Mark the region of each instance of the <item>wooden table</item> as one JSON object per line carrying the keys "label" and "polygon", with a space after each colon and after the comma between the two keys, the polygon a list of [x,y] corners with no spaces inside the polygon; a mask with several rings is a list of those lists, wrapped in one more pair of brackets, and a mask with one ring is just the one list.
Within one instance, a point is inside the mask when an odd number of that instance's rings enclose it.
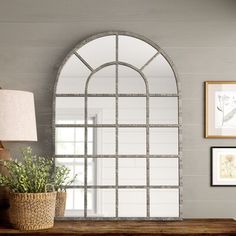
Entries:
{"label": "wooden table", "polygon": [[227,236],[232,235],[236,236],[236,222],[232,219],[193,219],[195,220],[172,221],[57,221],[52,229],[43,230],[37,231],[26,232],[17,230],[10,227],[4,226],[0,226],[0,234],[5,236],[10,235],[57,235],[81,235],[85,236],[100,235],[120,235],[124,236],[129,235],[181,235],[189,236],[194,235],[223,235]]}

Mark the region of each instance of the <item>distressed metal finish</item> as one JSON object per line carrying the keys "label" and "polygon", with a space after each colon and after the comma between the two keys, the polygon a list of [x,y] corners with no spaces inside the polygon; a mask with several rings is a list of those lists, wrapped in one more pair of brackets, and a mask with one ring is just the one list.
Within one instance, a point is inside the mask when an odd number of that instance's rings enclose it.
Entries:
{"label": "distressed metal finish", "polygon": [[[178,158],[181,156],[177,155],[149,155],[149,158]],[[87,155],[87,158],[116,158],[117,155]],[[56,155],[53,157],[58,158],[84,158],[84,155]],[[119,158],[146,158],[146,155],[119,155]]]}
{"label": "distressed metal finish", "polygon": [[[150,132],[150,128],[149,119],[150,119],[149,115],[150,111],[149,100],[149,89],[148,82],[146,79],[145,83],[146,81],[146,210],[147,218],[151,217],[150,216],[150,162],[149,157],[150,147],[150,138],[149,134]],[[153,56],[147,63],[147,66],[154,58]]]}
{"label": "distressed metal finish", "polygon": [[[151,127],[168,128],[177,128],[180,126],[177,124],[87,124],[87,127],[100,128],[98,127],[108,128],[112,128],[120,127],[124,128],[135,127],[139,127],[146,128],[147,126]],[[81,124],[56,124],[55,127],[60,128],[74,128],[85,127],[85,125]]]}
{"label": "distressed metal finish", "polygon": [[[180,95],[176,94],[168,94],[170,93],[165,94],[153,93],[149,93],[149,97],[177,97]],[[90,94],[88,92],[87,97],[116,97],[116,94],[109,93],[107,94],[102,93],[96,94]],[[137,93],[131,94],[132,93],[128,94],[121,93],[120,92],[119,97],[146,97],[146,94],[141,94]],[[62,94],[61,93],[54,95],[57,97],[83,97],[86,95],[84,94]]]}
{"label": "distressed metal finish", "polygon": [[74,55],[77,56],[80,61],[91,71],[93,71],[93,69],[81,56],[76,52],[74,52]]}
{"label": "distressed metal finish", "polygon": [[[117,189],[115,188],[122,189],[146,189],[147,187],[146,185],[117,185],[119,186],[113,185],[87,185],[87,188],[94,189],[92,188],[103,189]],[[153,185],[149,186],[150,189],[178,189],[179,187],[179,185]],[[67,187],[68,189],[79,188],[84,188],[84,185],[72,185]]]}
{"label": "distressed metal finish", "polygon": [[[136,220],[141,221],[171,221],[182,220],[178,217],[148,217],[150,218],[144,217],[93,217],[87,216],[86,218],[84,217],[57,217],[56,220],[66,220],[68,221],[73,220],[78,221],[82,220],[84,221],[88,220],[103,221],[107,220],[110,221],[118,220],[119,221],[126,220],[124,221],[132,220],[130,221]],[[128,234],[123,234],[126,235]]]}
{"label": "distressed metal finish", "polygon": [[119,105],[118,101],[119,99],[118,95],[119,91],[119,85],[118,87],[119,82],[118,75],[119,77],[118,66],[119,55],[118,52],[119,48],[118,41],[118,34],[116,34],[116,62],[115,87],[115,105],[115,123],[116,121],[115,128],[115,136],[116,140],[115,151],[116,158],[115,156],[115,186],[116,184],[115,189],[115,215],[118,219],[119,209],[119,193],[118,189],[119,185],[119,170],[118,172],[119,166],[119,158],[118,154],[119,146],[119,126],[118,122],[119,118],[119,113],[118,111]]}
{"label": "distressed metal finish", "polygon": [[[127,32],[119,31],[115,32],[111,31],[95,35],[85,40],[76,47],[67,55],[59,69],[54,89],[53,110],[53,136],[54,152],[55,150],[55,129],[61,127],[85,127],[85,155],[55,155],[55,158],[84,158],[84,185],[79,186],[75,185],[67,188],[80,188],[84,189],[84,217],[74,217],[62,218],[66,220],[76,219],[83,220],[89,219],[94,220],[142,220],[176,220],[182,218],[182,206],[183,202],[182,197],[182,187],[183,183],[182,176],[182,118],[180,85],[178,81],[175,66],[162,49],[151,41],[142,36]],[[177,94],[161,94],[155,93],[149,94],[148,83],[146,78],[142,70],[159,54],[163,55],[173,70],[175,77],[177,88]],[[61,70],[69,58],[73,53],[91,72],[86,82],[84,94],[69,93],[63,94],[64,93],[56,94],[57,83],[59,79]],[[116,40],[116,60],[102,65],[100,67],[93,69],[79,54],[77,50],[92,40],[108,35],[114,35]],[[130,64],[119,61],[118,51],[119,53],[118,36],[123,35],[134,37],[144,41],[157,49],[157,53],[151,58],[139,69]],[[179,217],[150,217],[150,189],[179,189]],[[87,216],[87,190],[92,188],[99,189],[115,189],[116,193],[116,200],[115,217],[91,217]],[[179,184],[176,186],[160,185],[150,186],[150,166],[149,159],[152,158],[179,158]],[[56,124],[55,115],[55,107],[56,97],[84,97],[84,112],[85,124],[76,125]],[[149,131],[150,127],[171,128],[178,128],[178,155],[149,155]],[[149,97],[174,97],[178,98],[178,124],[149,124]],[[115,155],[88,155],[88,148],[87,144],[88,134],[88,127],[114,127],[116,131],[116,138]],[[118,190],[123,188],[136,189],[146,189],[146,213],[147,217],[118,217],[119,204],[119,199]],[[119,127],[141,127],[146,128],[146,155],[118,155]],[[115,158],[115,185],[87,185],[87,158]],[[115,97],[116,105],[115,109],[116,119],[115,124],[88,124],[88,109],[87,107],[88,97]],[[119,185],[118,180],[119,174],[118,170],[119,162],[119,158],[146,158],[146,185],[134,185],[128,186]],[[146,97],[146,124],[119,124],[119,115],[118,111],[119,101],[119,97]],[[103,68],[114,65],[116,69],[116,85],[115,94],[92,94],[88,93],[89,82],[94,74]],[[119,94],[118,87],[119,82],[118,69],[119,64],[120,65],[128,67],[134,70],[141,75],[145,83],[146,93],[142,94]]]}
{"label": "distressed metal finish", "polygon": [[140,69],[141,72],[146,66],[150,64],[150,62],[154,60],[157,56],[158,54],[159,56],[159,52],[157,52],[154,56],[149,59]]}

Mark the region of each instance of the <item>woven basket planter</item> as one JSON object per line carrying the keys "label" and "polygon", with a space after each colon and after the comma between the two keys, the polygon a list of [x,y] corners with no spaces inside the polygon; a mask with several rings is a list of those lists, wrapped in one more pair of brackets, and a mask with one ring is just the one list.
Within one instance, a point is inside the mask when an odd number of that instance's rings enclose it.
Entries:
{"label": "woven basket planter", "polygon": [[53,227],[54,223],[55,209],[56,196],[56,192],[38,193],[13,193],[11,192],[9,196],[10,204],[10,209],[9,213],[10,217],[10,221],[15,228],[22,230],[34,230],[45,229]]}
{"label": "woven basket planter", "polygon": [[62,192],[64,191],[60,192],[57,192],[56,203],[55,213],[55,217],[63,217],[65,213],[66,202],[66,198],[67,196],[66,192]]}

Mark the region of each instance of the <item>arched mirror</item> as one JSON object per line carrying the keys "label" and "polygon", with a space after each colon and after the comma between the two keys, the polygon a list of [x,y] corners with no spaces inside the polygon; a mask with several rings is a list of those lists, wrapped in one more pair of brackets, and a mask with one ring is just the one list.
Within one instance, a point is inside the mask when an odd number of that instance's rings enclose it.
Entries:
{"label": "arched mirror", "polygon": [[181,174],[180,166],[181,154],[179,104],[179,92],[176,74],[170,61],[161,49],[151,41],[139,36],[130,33],[120,32],[110,32],[97,35],[87,39],[70,52],[59,69],[54,96],[54,125],[55,157],[57,165],[61,163],[69,167],[72,175],[78,174],[78,179],[72,186],[67,187],[66,217],[97,219],[179,219],[181,215]]}

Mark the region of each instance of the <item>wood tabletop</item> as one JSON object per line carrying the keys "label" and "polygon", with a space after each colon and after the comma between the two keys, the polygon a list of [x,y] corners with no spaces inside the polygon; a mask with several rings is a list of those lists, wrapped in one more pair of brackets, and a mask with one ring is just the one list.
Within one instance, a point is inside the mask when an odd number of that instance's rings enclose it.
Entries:
{"label": "wood tabletop", "polygon": [[197,219],[191,220],[188,219],[180,221],[56,221],[54,227],[50,229],[37,231],[21,231],[14,229],[9,226],[0,226],[0,235],[69,235],[80,235],[84,236],[93,235],[161,235],[183,235],[187,236],[196,235],[232,235],[236,236],[236,221],[232,219]]}

